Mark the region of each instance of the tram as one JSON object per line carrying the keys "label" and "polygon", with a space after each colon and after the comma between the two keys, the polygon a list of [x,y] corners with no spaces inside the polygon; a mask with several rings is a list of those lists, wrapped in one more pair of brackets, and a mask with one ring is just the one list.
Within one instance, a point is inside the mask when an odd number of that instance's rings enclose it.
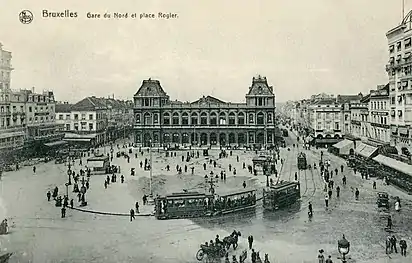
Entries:
{"label": "tram", "polygon": [[256,207],[256,189],[251,189],[247,190],[243,189],[242,191],[236,191],[230,192],[217,196],[214,201],[213,215],[222,215],[235,212],[251,209]]}
{"label": "tram", "polygon": [[293,182],[281,181],[280,183],[270,187],[267,190],[263,189],[263,206],[265,210],[277,210],[281,208],[289,206],[298,201],[301,197],[300,190],[300,186],[299,182]]}
{"label": "tram", "polygon": [[212,214],[212,205],[213,195],[196,192],[186,192],[184,193],[175,193],[168,195],[155,198],[155,215],[156,219],[173,219],[190,218],[206,216]]}
{"label": "tram", "polygon": [[298,155],[297,160],[297,165],[299,170],[303,170],[307,169],[307,161],[305,153],[302,152]]}
{"label": "tram", "polygon": [[218,216],[254,208],[256,207],[256,189],[244,190],[217,195],[207,194],[196,192],[175,193],[164,196],[160,196],[155,199],[155,217],[160,220],[169,219],[177,219],[190,218],[205,217]]}

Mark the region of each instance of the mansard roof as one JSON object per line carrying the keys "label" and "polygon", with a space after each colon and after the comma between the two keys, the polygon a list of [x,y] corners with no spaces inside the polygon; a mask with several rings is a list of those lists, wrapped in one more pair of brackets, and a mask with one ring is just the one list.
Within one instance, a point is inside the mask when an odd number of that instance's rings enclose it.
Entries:
{"label": "mansard roof", "polygon": [[193,104],[225,104],[228,103],[221,100],[211,96],[204,96],[193,102],[190,103]]}
{"label": "mansard roof", "polygon": [[273,91],[273,87],[268,85],[266,77],[261,77],[260,75],[257,77],[253,77],[251,87],[249,87],[249,91],[247,95],[274,95]]}
{"label": "mansard roof", "polygon": [[134,96],[148,96],[152,97],[163,96],[167,96],[166,92],[162,88],[159,80],[153,80],[150,78],[147,80],[143,80],[142,84],[138,91],[136,92]]}

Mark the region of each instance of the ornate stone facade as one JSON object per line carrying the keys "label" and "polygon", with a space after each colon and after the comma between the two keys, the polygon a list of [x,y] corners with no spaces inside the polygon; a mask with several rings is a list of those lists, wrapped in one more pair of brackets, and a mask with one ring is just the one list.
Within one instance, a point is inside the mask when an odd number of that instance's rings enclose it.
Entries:
{"label": "ornate stone facade", "polygon": [[171,101],[158,80],[147,79],[143,81],[141,86],[134,96],[134,114],[135,118],[134,133],[135,143],[142,146],[149,146],[151,141],[153,146],[176,145],[219,145],[224,146],[229,145],[233,146],[258,145],[273,145],[275,140],[274,134],[275,128],[275,95],[272,86],[269,86],[265,77],[258,76],[253,78],[252,83],[245,97],[245,103],[239,103],[225,102],[211,96],[205,96],[193,102]]}

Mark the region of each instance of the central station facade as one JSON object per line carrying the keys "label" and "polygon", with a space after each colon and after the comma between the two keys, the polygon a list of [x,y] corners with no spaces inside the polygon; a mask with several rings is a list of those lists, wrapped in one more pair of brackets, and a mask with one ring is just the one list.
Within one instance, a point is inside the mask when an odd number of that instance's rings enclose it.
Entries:
{"label": "central station facade", "polygon": [[272,86],[269,86],[266,77],[257,76],[253,78],[245,98],[245,103],[239,103],[225,102],[211,96],[204,96],[193,102],[172,101],[162,87],[159,80],[143,80],[142,84],[134,96],[134,114],[135,118],[134,131],[134,140],[137,145],[148,146],[193,145],[207,145],[234,146],[273,145],[275,140],[275,95]]}

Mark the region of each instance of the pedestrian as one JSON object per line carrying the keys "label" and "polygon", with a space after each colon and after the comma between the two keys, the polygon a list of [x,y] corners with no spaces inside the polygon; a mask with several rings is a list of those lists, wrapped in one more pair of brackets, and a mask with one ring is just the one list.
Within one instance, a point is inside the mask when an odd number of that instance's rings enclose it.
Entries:
{"label": "pedestrian", "polygon": [[204,170],[206,170],[206,163],[204,163],[203,166]]}
{"label": "pedestrian", "polygon": [[124,177],[125,176],[121,175],[121,183],[124,183]]}
{"label": "pedestrian", "polygon": [[135,212],[132,208],[130,211],[130,221],[132,222],[133,219],[135,219]]}
{"label": "pedestrian", "polygon": [[81,200],[82,194],[79,192],[77,196],[78,198],[78,202],[82,201]]}
{"label": "pedestrian", "polygon": [[61,218],[65,218],[66,214],[66,209],[64,205],[61,209]]}
{"label": "pedestrian", "polygon": [[319,251],[318,258],[318,262],[321,263],[325,263],[325,259],[323,254],[324,250],[322,249],[320,250]]}
{"label": "pedestrian", "polygon": [[104,186],[106,190],[107,188],[107,181],[105,179]]}
{"label": "pedestrian", "polygon": [[406,256],[406,252],[407,246],[406,240],[402,239],[401,239],[399,243],[401,250],[401,254],[402,256]]}
{"label": "pedestrian", "polygon": [[309,202],[308,208],[309,212],[309,216],[312,216],[313,214],[313,207],[311,202]]}
{"label": "pedestrian", "polygon": [[237,162],[239,162],[239,156],[237,156]]}
{"label": "pedestrian", "polygon": [[355,199],[358,200],[359,198],[359,192],[358,188],[356,188],[355,193]]}
{"label": "pedestrian", "polygon": [[395,236],[393,235],[391,238],[391,250],[394,250],[396,254],[397,253],[398,253],[396,244],[397,242],[397,240]]}
{"label": "pedestrian", "polygon": [[194,167],[191,167],[191,173],[193,176],[194,172]]}
{"label": "pedestrian", "polygon": [[328,204],[329,200],[328,195],[325,195],[325,204],[326,208],[328,208]]}
{"label": "pedestrian", "polygon": [[86,189],[89,189],[90,183],[89,185],[89,181],[86,181]]}
{"label": "pedestrian", "polygon": [[74,201],[72,198],[70,201],[70,206],[72,210],[74,206]]}
{"label": "pedestrian", "polygon": [[335,174],[338,175],[338,169],[336,167],[335,171]]}
{"label": "pedestrian", "polygon": [[344,165],[341,165],[341,173],[343,173],[344,167]]}
{"label": "pedestrian", "polygon": [[147,196],[148,195],[144,194],[142,200],[143,198],[143,205],[146,205],[147,203]]}
{"label": "pedestrian", "polygon": [[244,161],[242,166],[244,170],[245,168],[246,170],[246,165]]}
{"label": "pedestrian", "polygon": [[330,187],[328,193],[329,199],[331,199],[333,193]]}
{"label": "pedestrian", "polygon": [[329,255],[325,262],[326,263],[333,263],[332,258],[331,260],[331,255]]}
{"label": "pedestrian", "polygon": [[340,188],[338,185],[336,189],[337,198],[339,198],[340,194]]}
{"label": "pedestrian", "polygon": [[295,172],[295,181],[297,181],[297,172]]}
{"label": "pedestrian", "polygon": [[243,184],[243,188],[246,188],[246,182],[244,180]]}
{"label": "pedestrian", "polygon": [[224,171],[223,176],[223,180],[226,181],[226,173]]}
{"label": "pedestrian", "polygon": [[46,195],[48,200],[49,202],[51,198],[51,193],[49,190]]}
{"label": "pedestrian", "polygon": [[343,176],[342,180],[342,184],[345,185],[346,185],[346,176]]}
{"label": "pedestrian", "polygon": [[253,241],[253,236],[251,235],[247,237],[249,238],[248,239],[249,249],[252,249]]}
{"label": "pedestrian", "polygon": [[373,184],[373,189],[376,189],[376,181],[374,181]]}
{"label": "pedestrian", "polygon": [[392,229],[393,224],[391,216],[389,215],[387,222],[387,227],[388,229]]}
{"label": "pedestrian", "polygon": [[236,175],[236,168],[233,168],[233,175]]}
{"label": "pedestrian", "polygon": [[257,256],[255,251],[253,250],[255,249],[252,249],[251,258],[252,263],[256,263]]}
{"label": "pedestrian", "polygon": [[135,204],[136,212],[136,213],[140,213],[139,210],[139,204],[137,200]]}
{"label": "pedestrian", "polygon": [[33,173],[36,173],[36,166],[33,166]]}

